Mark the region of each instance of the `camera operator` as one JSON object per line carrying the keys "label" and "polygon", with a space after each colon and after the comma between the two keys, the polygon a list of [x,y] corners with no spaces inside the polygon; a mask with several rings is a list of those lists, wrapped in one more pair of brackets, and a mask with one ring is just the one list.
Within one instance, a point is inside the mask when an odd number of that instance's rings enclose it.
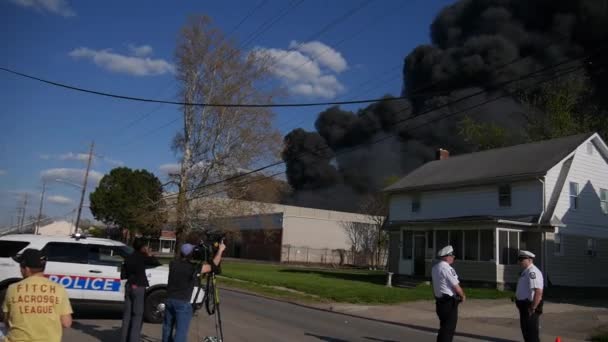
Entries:
{"label": "camera operator", "polygon": [[121,342],[139,342],[141,338],[141,331],[145,301],[145,291],[149,284],[146,274],[146,268],[159,266],[160,262],[151,254],[144,240],[138,237],[133,243],[134,252],[125,258],[121,271],[121,279],[126,279],[125,288],[125,301],[121,332]]}
{"label": "camera operator", "polygon": [[[223,241],[219,245],[218,250],[212,261],[213,265],[207,263],[203,263],[201,269],[197,270],[198,265],[192,257],[195,246],[187,243],[183,245],[180,250],[181,258],[170,263],[170,269],[167,290],[167,297],[164,317],[162,337],[162,342],[187,342],[189,325],[193,314],[193,309],[191,301],[193,290],[198,278],[198,273],[205,273],[216,272],[217,268],[220,264],[222,255],[226,247]],[[175,330],[175,334],[173,337],[173,330]]]}

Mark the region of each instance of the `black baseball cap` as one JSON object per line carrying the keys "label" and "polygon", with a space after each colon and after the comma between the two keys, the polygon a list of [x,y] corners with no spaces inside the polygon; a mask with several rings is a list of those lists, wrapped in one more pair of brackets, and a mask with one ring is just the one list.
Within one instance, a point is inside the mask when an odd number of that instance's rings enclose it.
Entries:
{"label": "black baseball cap", "polygon": [[13,259],[17,262],[23,267],[36,268],[44,268],[47,260],[46,255],[39,250],[30,248],[25,250],[22,254],[14,256]]}

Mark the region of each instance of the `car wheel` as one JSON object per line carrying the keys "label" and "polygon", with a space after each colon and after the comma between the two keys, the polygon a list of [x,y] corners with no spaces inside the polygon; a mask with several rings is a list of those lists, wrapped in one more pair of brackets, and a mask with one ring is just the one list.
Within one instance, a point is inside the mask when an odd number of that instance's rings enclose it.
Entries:
{"label": "car wheel", "polygon": [[147,322],[157,324],[162,323],[164,314],[165,304],[167,297],[166,290],[162,289],[158,289],[151,292],[146,296],[144,310],[144,317]]}

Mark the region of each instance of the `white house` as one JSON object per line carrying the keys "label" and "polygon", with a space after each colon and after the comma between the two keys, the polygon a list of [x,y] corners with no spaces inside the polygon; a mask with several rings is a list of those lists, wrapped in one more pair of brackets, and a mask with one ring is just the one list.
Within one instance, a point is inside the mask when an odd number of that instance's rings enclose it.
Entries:
{"label": "white house", "polygon": [[598,134],[584,134],[451,157],[447,151],[440,149],[437,160],[426,163],[386,189],[390,196],[389,220],[386,228],[390,233],[389,269],[399,275],[415,275],[428,277],[437,250],[448,244],[454,245],[458,259],[454,265],[461,279],[466,281],[492,283],[500,287],[517,282],[519,270],[516,259],[519,248],[530,250],[537,255],[536,263],[544,273],[548,285],[593,287],[608,286],[608,273],[601,271],[608,267],[608,147]]}

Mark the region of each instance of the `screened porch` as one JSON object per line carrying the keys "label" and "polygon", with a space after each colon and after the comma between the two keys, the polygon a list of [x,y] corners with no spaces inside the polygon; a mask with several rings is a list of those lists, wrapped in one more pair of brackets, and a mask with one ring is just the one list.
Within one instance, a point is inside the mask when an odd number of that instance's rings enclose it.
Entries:
{"label": "screened porch", "polygon": [[539,266],[543,264],[544,242],[544,233],[537,228],[491,227],[492,226],[468,227],[453,226],[449,227],[417,227],[413,226],[401,228],[400,260],[397,274],[430,277],[432,265],[437,260],[436,255],[438,250],[448,245],[453,245],[455,252],[456,260],[453,266],[456,270],[461,280],[502,284],[516,282],[519,269],[517,262],[517,256],[520,249],[530,250],[537,255],[535,262]]}

